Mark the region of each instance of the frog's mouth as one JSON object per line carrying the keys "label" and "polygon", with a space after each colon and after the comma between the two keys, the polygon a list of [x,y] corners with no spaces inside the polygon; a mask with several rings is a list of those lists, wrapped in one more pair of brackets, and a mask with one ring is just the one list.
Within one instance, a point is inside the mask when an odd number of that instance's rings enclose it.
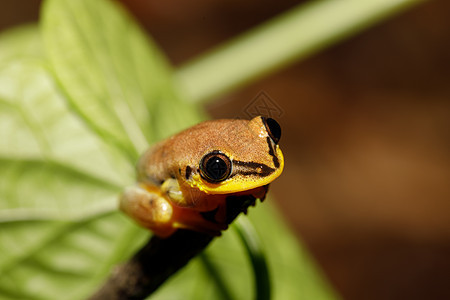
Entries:
{"label": "frog's mouth", "polygon": [[202,179],[200,175],[194,175],[193,177],[192,186],[197,188],[206,193],[211,194],[221,194],[236,193],[267,185],[277,178],[282,173],[284,166],[284,162],[283,155],[279,147],[276,147],[276,150],[273,156],[276,157],[276,164],[274,158],[274,168],[264,164],[252,162],[244,162],[233,160],[233,169],[229,178],[221,182],[213,183],[208,182]]}

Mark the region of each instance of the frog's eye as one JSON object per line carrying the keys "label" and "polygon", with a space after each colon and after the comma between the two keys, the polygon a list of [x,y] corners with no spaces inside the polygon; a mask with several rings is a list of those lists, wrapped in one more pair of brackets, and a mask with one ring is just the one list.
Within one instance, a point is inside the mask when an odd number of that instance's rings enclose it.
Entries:
{"label": "frog's eye", "polygon": [[232,164],[229,158],[224,154],[219,151],[214,151],[205,155],[202,159],[200,163],[200,172],[202,177],[206,180],[210,182],[215,183],[220,182],[228,178],[231,172]]}
{"label": "frog's eye", "polygon": [[262,119],[268,133],[271,138],[274,142],[276,144],[278,144],[279,141],[281,136],[281,128],[277,121],[271,118],[267,118],[263,117]]}

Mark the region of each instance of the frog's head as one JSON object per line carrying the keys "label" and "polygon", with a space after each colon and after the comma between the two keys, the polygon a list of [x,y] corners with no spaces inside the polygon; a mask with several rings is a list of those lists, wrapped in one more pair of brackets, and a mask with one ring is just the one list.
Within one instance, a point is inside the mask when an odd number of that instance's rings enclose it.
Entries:
{"label": "frog's head", "polygon": [[273,119],[259,116],[249,120],[217,120],[202,123],[192,128],[188,134],[189,144],[196,143],[191,147],[187,146],[187,148],[195,149],[189,159],[191,163],[187,162],[183,178],[190,186],[211,194],[223,194],[240,192],[267,185],[280,175],[284,166],[283,155],[278,144],[281,134],[280,125]]}

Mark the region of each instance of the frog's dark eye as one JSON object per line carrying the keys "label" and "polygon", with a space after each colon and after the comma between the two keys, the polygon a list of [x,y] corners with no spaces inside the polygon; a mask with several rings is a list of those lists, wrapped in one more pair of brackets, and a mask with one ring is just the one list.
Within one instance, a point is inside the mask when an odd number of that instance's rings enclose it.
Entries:
{"label": "frog's dark eye", "polygon": [[267,118],[263,117],[262,119],[268,133],[271,138],[274,142],[276,144],[278,144],[279,141],[281,136],[281,128],[277,121],[271,118]]}
{"label": "frog's dark eye", "polygon": [[210,182],[215,183],[220,182],[228,178],[231,172],[232,164],[229,158],[224,154],[219,151],[214,151],[205,155],[202,159],[200,163],[200,172],[202,177],[206,180]]}

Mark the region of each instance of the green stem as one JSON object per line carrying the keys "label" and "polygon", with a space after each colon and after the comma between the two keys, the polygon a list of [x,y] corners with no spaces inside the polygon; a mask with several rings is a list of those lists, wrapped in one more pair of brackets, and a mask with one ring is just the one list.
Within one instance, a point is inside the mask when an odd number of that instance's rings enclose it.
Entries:
{"label": "green stem", "polygon": [[271,296],[271,283],[269,273],[265,256],[263,252],[261,242],[251,222],[245,217],[239,217],[233,224],[233,228],[237,233],[246,249],[253,268],[255,287],[255,300],[270,300]]}
{"label": "green stem", "polygon": [[225,282],[217,270],[217,269],[212,263],[206,253],[202,252],[199,256],[200,259],[204,267],[208,273],[211,277],[220,293],[222,300],[232,300],[233,298],[226,285]]}
{"label": "green stem", "polygon": [[229,42],[190,62],[178,69],[176,75],[181,91],[186,98],[194,102],[203,102],[218,96],[257,79],[269,73],[276,71],[294,61],[305,58],[334,43],[361,31],[366,28],[383,20],[390,16],[424,0],[317,0],[308,2],[292,9]]}

